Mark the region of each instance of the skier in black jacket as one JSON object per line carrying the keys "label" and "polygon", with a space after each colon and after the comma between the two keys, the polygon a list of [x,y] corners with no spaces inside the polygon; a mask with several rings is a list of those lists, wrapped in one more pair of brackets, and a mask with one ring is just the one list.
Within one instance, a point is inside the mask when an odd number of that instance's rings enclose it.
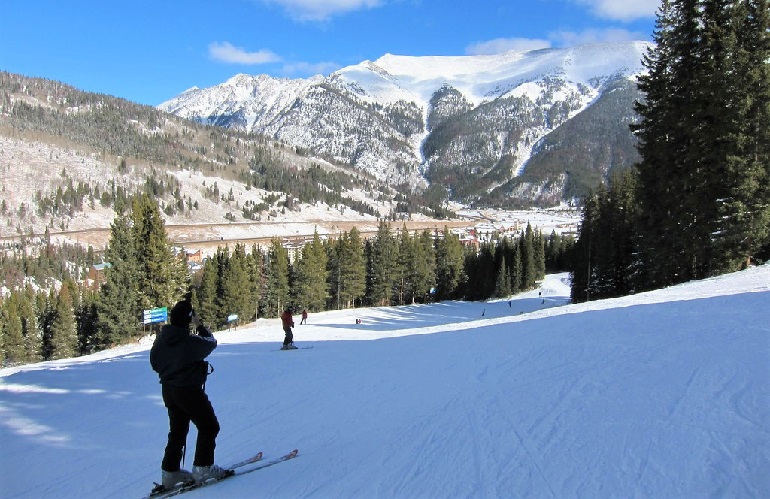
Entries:
{"label": "skier in black jacket", "polygon": [[[209,330],[200,323],[189,301],[185,300],[177,303],[170,311],[170,324],[163,326],[150,351],[150,364],[159,375],[164,403],[168,411],[170,429],[162,465],[162,485],[168,489],[181,482],[204,481],[210,478],[220,478],[227,474],[226,470],[214,464],[215,439],[220,429],[214,410],[203,388],[209,371],[209,364],[204,360],[217,346],[217,341]],[[198,432],[192,473],[180,467],[191,420],[195,425]],[[190,334],[191,323],[196,329],[196,334]]]}

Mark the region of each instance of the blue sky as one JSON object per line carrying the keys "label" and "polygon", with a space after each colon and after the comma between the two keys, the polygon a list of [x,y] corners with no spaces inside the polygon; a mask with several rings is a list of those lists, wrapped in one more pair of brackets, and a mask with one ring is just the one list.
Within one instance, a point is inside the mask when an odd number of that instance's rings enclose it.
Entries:
{"label": "blue sky", "polygon": [[206,87],[221,83],[237,73],[258,74],[295,78],[330,73],[342,67],[378,58],[387,53],[402,55],[469,55],[552,47],[565,47],[587,42],[625,40],[651,40],[658,0],[210,0],[150,0],[116,1],[3,0],[0,36],[0,70],[63,81],[80,89],[108,94],[155,106],[193,86]]}

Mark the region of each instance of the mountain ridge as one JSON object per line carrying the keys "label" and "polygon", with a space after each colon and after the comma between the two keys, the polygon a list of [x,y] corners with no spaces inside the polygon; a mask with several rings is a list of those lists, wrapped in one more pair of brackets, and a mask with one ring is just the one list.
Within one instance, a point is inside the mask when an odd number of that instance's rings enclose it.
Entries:
{"label": "mountain ridge", "polygon": [[[330,161],[351,165],[391,184],[424,187],[431,184],[444,186],[453,200],[483,204],[490,193],[522,175],[531,156],[539,153],[533,147],[560,126],[598,102],[619,81],[633,81],[644,69],[641,60],[650,43],[638,41],[581,45],[563,49],[549,49],[478,56],[405,56],[389,54],[338,70],[327,77],[317,76],[306,79],[277,78],[266,75],[237,75],[218,85],[181,94],[157,106],[162,110],[206,124],[261,134],[310,151]],[[578,196],[594,186],[581,184],[572,192],[562,187],[547,199],[533,195],[547,184],[557,185],[564,171],[597,167],[593,165],[564,165],[563,172],[530,187],[512,186],[502,203],[547,203]],[[618,112],[618,127],[627,127],[625,119],[638,92]],[[602,177],[618,165],[600,164]],[[452,185],[472,184],[476,187],[459,191]],[[616,156],[633,157],[628,151]]]}
{"label": "mountain ridge", "polygon": [[[641,64],[642,53],[650,45],[644,41],[588,44],[564,49],[543,49],[525,52],[511,51],[493,55],[459,56],[407,56],[388,53],[374,61],[368,61],[338,70],[332,75],[346,75],[355,72],[359,67],[374,66],[381,69],[387,74],[400,81],[410,78],[415,82],[431,82],[430,93],[422,99],[427,103],[437,89],[447,84],[459,90],[476,104],[502,96],[519,85],[509,84],[510,90],[502,90],[501,78],[503,82],[513,79],[524,81],[536,79],[538,73],[551,73],[572,66],[583,68],[589,65],[582,60],[592,59],[594,72],[610,74],[617,69],[623,69],[629,74],[637,74],[643,71]],[[572,72],[569,79],[588,85],[592,76]],[[492,89],[474,93],[468,89],[478,84],[478,78],[486,85],[493,83]],[[416,66],[423,66],[422,71],[409,70]],[[542,70],[551,63],[551,71]],[[601,53],[605,59],[593,57]],[[583,63],[574,63],[576,58]],[[463,83],[469,84],[464,90]]]}
{"label": "mountain ridge", "polygon": [[[332,226],[338,221],[360,221],[367,224],[380,218],[401,219],[422,218],[428,204],[446,213],[439,200],[405,199],[393,189],[370,176],[343,165],[337,165],[262,136],[204,126],[147,106],[104,94],[82,91],[62,82],[0,71],[0,212],[0,239],[26,237],[45,233],[74,233],[77,240],[79,231],[109,227],[121,202],[136,193],[148,193],[155,199],[168,223],[186,225],[245,222],[254,225],[269,221],[295,222],[303,220],[325,220]],[[262,237],[257,233],[245,237]]]}

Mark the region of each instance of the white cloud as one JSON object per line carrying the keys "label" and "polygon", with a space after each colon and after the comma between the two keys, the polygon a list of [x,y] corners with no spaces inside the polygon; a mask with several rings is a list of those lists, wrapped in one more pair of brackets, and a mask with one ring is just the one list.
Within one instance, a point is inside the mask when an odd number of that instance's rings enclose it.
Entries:
{"label": "white cloud", "polygon": [[519,51],[523,52],[545,48],[549,48],[551,44],[548,40],[538,39],[516,38],[498,38],[491,40],[482,42],[478,42],[466,47],[465,52],[469,55],[487,55],[501,53],[509,51]]}
{"label": "white cloud", "polygon": [[654,17],[660,4],[660,0],[572,0],[579,4],[588,6],[594,15],[604,18],[623,21],[631,21],[637,19]]}
{"label": "white cloud", "polygon": [[313,76],[318,74],[327,75],[341,68],[339,64],[332,62],[309,63],[305,62],[296,62],[294,63],[288,63],[283,66],[283,72],[288,75]]}
{"label": "white cloud", "polygon": [[214,42],[209,45],[209,56],[213,59],[221,62],[237,64],[254,65],[276,62],[282,61],[280,57],[271,51],[267,50],[262,50],[255,52],[248,52],[242,48],[233,46],[230,42]]}
{"label": "white cloud", "polygon": [[589,43],[609,42],[613,42],[637,40],[644,40],[648,38],[644,34],[623,29],[605,29],[601,30],[595,29],[591,29],[580,32],[573,32],[567,31],[550,33],[549,38],[553,40],[559,46],[567,47]]}
{"label": "white cloud", "polygon": [[385,2],[382,0],[261,0],[267,4],[275,4],[284,8],[291,18],[301,21],[324,21],[335,15],[363,9],[375,8],[380,6]]}
{"label": "white cloud", "polygon": [[548,39],[506,38],[501,38],[475,43],[465,48],[466,55],[485,55],[496,54],[511,51],[528,51],[549,48],[553,46],[568,47],[590,43],[613,42],[643,40],[649,38],[643,33],[621,29],[612,28],[608,29],[591,29],[580,32],[565,31],[548,33]]}
{"label": "white cloud", "polygon": [[[214,42],[209,45],[209,56],[214,60],[221,62],[233,64],[252,65],[257,65],[270,63],[283,62],[281,57],[269,50],[262,50],[255,52],[249,52],[240,47],[237,47],[228,42]],[[327,75],[335,71],[342,66],[334,62],[321,62],[317,63],[299,62],[285,62],[281,71],[287,75],[310,76],[318,74]]]}

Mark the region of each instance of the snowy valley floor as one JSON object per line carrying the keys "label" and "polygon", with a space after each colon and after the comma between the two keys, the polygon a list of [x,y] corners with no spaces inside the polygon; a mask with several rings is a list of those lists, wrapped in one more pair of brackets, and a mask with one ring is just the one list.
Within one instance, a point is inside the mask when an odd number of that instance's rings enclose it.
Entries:
{"label": "snowy valley floor", "polygon": [[[295,343],[314,348],[283,352],[278,350],[282,334],[277,320],[262,320],[234,331],[216,333],[221,345],[209,359],[216,368],[206,387],[222,425],[217,448],[217,462],[224,465],[263,449],[267,459],[299,447],[301,456],[292,461],[190,493],[184,497],[337,498],[650,497],[769,497],[770,485],[770,265],[726,276],[614,300],[569,306],[565,275],[549,276],[541,289],[504,300],[484,303],[443,302],[437,304],[310,314],[309,323],[295,327]],[[0,370],[0,498],[140,498],[158,479],[168,423],[157,380],[148,363],[148,343],[81,358]],[[194,447],[194,428],[187,442]]]}

